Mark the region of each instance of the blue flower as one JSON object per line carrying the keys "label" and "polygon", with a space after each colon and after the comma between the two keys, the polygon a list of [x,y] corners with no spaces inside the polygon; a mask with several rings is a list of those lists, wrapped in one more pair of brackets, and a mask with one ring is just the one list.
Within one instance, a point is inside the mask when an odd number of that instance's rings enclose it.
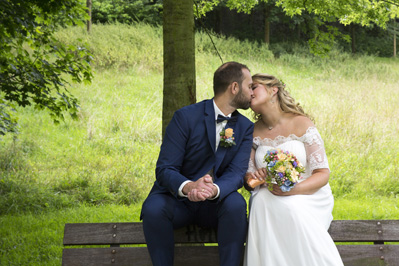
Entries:
{"label": "blue flower", "polygon": [[274,167],[276,163],[275,161],[271,161],[270,163],[269,161],[268,167]]}
{"label": "blue flower", "polygon": [[295,167],[296,168],[298,164],[297,165],[296,161],[293,161],[292,163],[293,167]]}
{"label": "blue flower", "polygon": [[286,180],[284,183],[285,186],[288,186],[292,184],[293,183],[289,180]]}
{"label": "blue flower", "polygon": [[283,178],[284,176],[284,174],[280,172],[278,174],[280,178]]}
{"label": "blue flower", "polygon": [[286,192],[290,191],[291,187],[283,185],[281,187],[280,185],[280,190],[281,188],[282,192]]}

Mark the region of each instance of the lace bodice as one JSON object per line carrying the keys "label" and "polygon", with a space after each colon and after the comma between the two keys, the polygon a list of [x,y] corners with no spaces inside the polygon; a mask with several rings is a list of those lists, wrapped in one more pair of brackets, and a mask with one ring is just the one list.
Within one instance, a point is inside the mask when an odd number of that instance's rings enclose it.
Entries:
{"label": "lace bodice", "polygon": [[308,128],[306,132],[303,136],[299,137],[294,134],[292,134],[287,137],[279,136],[274,139],[255,137],[253,140],[253,146],[255,150],[255,154],[252,153],[249,165],[248,171],[253,172],[259,168],[265,167],[264,156],[269,149],[278,148],[289,151],[295,155],[300,162],[304,165],[306,170],[302,177],[302,181],[311,175],[312,172],[316,169],[327,168],[329,169],[328,161],[326,155],[324,147],[324,143],[317,129],[313,126]]}

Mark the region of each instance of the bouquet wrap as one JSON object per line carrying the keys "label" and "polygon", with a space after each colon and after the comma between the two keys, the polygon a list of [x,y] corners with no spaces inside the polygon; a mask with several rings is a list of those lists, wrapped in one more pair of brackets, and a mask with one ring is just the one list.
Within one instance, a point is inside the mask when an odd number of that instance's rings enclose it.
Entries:
{"label": "bouquet wrap", "polygon": [[254,188],[265,183],[265,180],[260,180],[252,178],[249,178],[247,182],[250,187],[253,188]]}

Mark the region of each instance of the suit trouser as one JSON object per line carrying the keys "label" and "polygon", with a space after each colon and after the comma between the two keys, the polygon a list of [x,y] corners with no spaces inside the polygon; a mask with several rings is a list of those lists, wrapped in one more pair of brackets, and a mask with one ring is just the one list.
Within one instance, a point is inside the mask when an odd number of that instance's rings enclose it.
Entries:
{"label": "suit trouser", "polygon": [[148,249],[154,266],[172,266],[174,258],[174,230],[191,224],[195,224],[201,227],[212,227],[217,228],[220,262],[220,266],[238,266],[240,262],[244,243],[247,231],[246,204],[245,199],[237,192],[233,192],[220,201],[191,202],[187,199],[183,200],[178,200],[170,194],[150,194],[143,204],[142,211],[143,227]]}

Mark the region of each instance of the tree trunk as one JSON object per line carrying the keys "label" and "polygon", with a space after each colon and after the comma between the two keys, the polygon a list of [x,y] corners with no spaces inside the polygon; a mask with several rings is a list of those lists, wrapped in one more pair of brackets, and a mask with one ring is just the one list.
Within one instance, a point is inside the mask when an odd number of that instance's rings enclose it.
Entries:
{"label": "tree trunk", "polygon": [[221,20],[221,9],[220,7],[216,7],[214,10],[214,16],[215,22],[214,29],[216,33],[221,34],[221,27],[222,29]]}
{"label": "tree trunk", "polygon": [[163,100],[162,125],[162,136],[164,135],[166,127],[170,121],[175,111],[182,107],[196,102],[195,63],[195,46],[193,0],[164,0],[163,5],[163,43],[164,77]]}
{"label": "tree trunk", "polygon": [[264,35],[264,39],[265,43],[270,44],[270,20],[269,22],[270,10],[271,9],[265,2],[264,14],[265,30]]}
{"label": "tree trunk", "polygon": [[397,47],[396,42],[396,20],[394,20],[393,25],[394,23],[393,27],[394,25],[394,36],[393,51],[393,57],[396,57],[396,45]]}
{"label": "tree trunk", "polygon": [[90,35],[92,23],[92,0],[87,0],[86,2],[87,10],[89,18],[89,20],[87,22],[87,31]]}
{"label": "tree trunk", "polygon": [[301,23],[297,24],[297,38],[299,42],[301,38],[301,29],[300,24]]}
{"label": "tree trunk", "polygon": [[270,44],[270,23],[268,18],[265,18],[265,43]]}

